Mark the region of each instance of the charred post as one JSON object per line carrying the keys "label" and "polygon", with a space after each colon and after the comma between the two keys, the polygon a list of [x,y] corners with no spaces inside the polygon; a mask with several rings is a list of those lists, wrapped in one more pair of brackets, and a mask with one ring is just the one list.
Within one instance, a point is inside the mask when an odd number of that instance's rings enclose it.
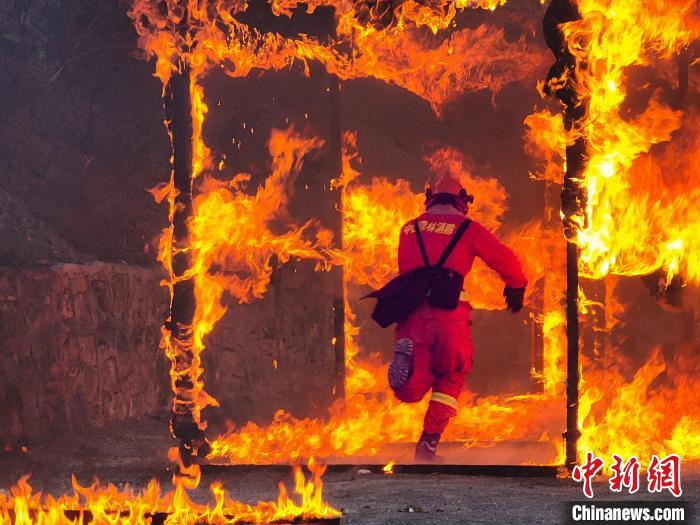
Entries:
{"label": "charred post", "polygon": [[[172,181],[175,192],[172,213],[172,252],[171,256],[173,280],[170,315],[164,326],[170,333],[171,369],[175,376],[173,380],[175,393],[171,423],[171,430],[174,436],[180,440],[181,458],[186,462],[194,455],[206,455],[208,445],[195,413],[196,405],[195,379],[193,375],[195,370],[192,332],[195,310],[195,284],[193,278],[184,278],[191,265],[191,256],[187,249],[189,237],[188,225],[192,212],[193,135],[190,70],[185,61],[181,59],[178,71],[172,74],[164,92],[164,104],[165,118],[171,139],[172,153]],[[187,30],[185,13],[181,29],[183,33]]]}
{"label": "charred post", "polygon": [[[341,265],[332,270],[333,274],[334,296],[333,300],[334,328],[335,374],[334,396],[341,398],[345,398],[345,377],[346,373],[345,360],[345,283],[344,270]],[[343,134],[341,120],[340,95],[340,81],[335,75],[329,75],[328,91],[330,99],[330,135],[328,143],[333,157],[333,178],[342,176],[343,166]],[[330,188],[333,201],[332,221],[331,226],[336,242],[335,247],[342,251],[343,245],[343,204],[342,199],[343,191],[342,187]],[[328,18],[329,37],[336,38],[335,12],[329,10],[327,14]]]}
{"label": "charred post", "polygon": [[[334,324],[335,374],[336,380],[335,395],[343,398],[345,394],[345,295],[344,268],[340,266],[334,269],[334,287],[335,293],[333,301]],[[337,161],[334,165],[334,171],[337,177],[342,177],[342,131],[340,119],[340,89],[339,80],[332,75],[330,79],[331,121],[331,129],[332,135],[329,141],[330,146]],[[336,248],[342,251],[343,245],[342,229],[343,217],[342,188],[330,189],[333,196],[333,222],[332,227],[336,243]]]}
{"label": "charred post", "polygon": [[561,196],[561,204],[564,232],[567,244],[566,255],[567,282],[566,305],[567,333],[567,423],[564,435],[566,442],[566,466],[571,470],[578,460],[577,444],[581,433],[578,427],[579,373],[578,259],[577,232],[582,225],[582,217],[586,204],[586,195],[583,180],[587,145],[583,134],[574,132],[581,127],[587,111],[587,100],[576,90],[577,80],[580,76],[580,66],[572,54],[561,28],[561,24],[581,19],[575,0],[553,0],[545,15],[543,24],[545,39],[557,60],[550,70],[547,79],[547,90],[558,98],[564,107],[564,126],[567,133],[576,136],[575,141],[566,147],[566,168]]}

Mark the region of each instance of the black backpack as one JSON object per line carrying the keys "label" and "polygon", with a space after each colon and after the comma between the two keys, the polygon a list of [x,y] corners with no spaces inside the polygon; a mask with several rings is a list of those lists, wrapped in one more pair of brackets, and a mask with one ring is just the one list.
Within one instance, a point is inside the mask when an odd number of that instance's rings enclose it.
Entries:
{"label": "black backpack", "polygon": [[371,317],[383,328],[403,320],[419,307],[424,300],[431,306],[442,309],[451,310],[457,308],[464,281],[464,276],[443,266],[449,256],[468,227],[471,221],[466,219],[460,225],[435,265],[430,264],[424,244],[420,234],[418,220],[414,221],[417,240],[424,262],[424,266],[402,274],[393,279],[382,288],[371,293],[362,298],[376,298],[377,302]]}

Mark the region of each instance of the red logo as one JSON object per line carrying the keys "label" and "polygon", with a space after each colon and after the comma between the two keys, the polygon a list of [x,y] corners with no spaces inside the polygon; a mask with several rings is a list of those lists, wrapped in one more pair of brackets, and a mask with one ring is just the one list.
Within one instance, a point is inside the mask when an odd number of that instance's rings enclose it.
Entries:
{"label": "red logo", "polygon": [[681,464],[680,457],[676,454],[670,454],[661,461],[657,455],[653,455],[649,466],[647,475],[648,479],[648,490],[650,493],[655,492],[660,492],[666,489],[676,497],[681,496],[682,492],[680,476]]}
{"label": "red logo", "polygon": [[[673,496],[678,497],[682,496],[681,478],[681,458],[676,454],[671,454],[660,460],[657,455],[653,455],[647,470],[648,483],[647,488],[650,493],[661,492],[667,489]],[[625,487],[630,495],[636,493],[640,487],[640,474],[641,465],[637,457],[633,456],[626,461],[619,455],[613,454],[611,468],[612,474],[609,480],[609,487],[612,492],[621,493]],[[574,481],[583,483],[583,494],[589,498],[593,498],[592,480],[602,469],[605,464],[604,460],[597,457],[591,452],[587,452],[586,460],[583,464],[575,466],[572,472],[572,477]]]}
{"label": "red logo", "polygon": [[630,494],[636,493],[639,489],[639,476],[640,464],[636,456],[632,456],[628,461],[623,463],[623,458],[615,454],[612,455],[614,463],[611,467],[613,474],[609,481],[610,490],[614,492],[621,492],[623,487],[627,488]]}
{"label": "red logo", "polygon": [[601,459],[594,456],[592,452],[587,452],[586,463],[580,466],[576,465],[572,472],[572,477],[575,481],[579,482],[583,481],[583,492],[586,497],[591,498],[593,497],[592,483],[592,478],[601,470],[604,465],[604,461]]}

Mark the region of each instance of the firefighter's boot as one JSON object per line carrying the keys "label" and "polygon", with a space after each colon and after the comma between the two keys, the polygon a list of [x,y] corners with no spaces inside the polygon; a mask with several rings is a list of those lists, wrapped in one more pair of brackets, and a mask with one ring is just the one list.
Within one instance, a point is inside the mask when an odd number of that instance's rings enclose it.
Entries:
{"label": "firefighter's boot", "polygon": [[394,358],[388,369],[388,380],[389,384],[393,390],[399,390],[405,385],[411,375],[413,347],[413,340],[406,338],[399,338],[395,344],[395,353]]}
{"label": "firefighter's boot", "polygon": [[416,462],[421,463],[433,463],[440,462],[442,458],[436,454],[438,445],[440,438],[440,433],[426,433],[424,430],[416,446],[415,457]]}

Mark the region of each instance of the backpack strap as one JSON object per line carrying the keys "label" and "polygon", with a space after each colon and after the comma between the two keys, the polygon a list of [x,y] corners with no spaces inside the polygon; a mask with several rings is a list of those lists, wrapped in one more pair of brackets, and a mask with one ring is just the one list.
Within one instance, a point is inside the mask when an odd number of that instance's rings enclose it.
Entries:
{"label": "backpack strap", "polygon": [[463,235],[467,229],[471,222],[469,219],[465,219],[460,225],[443,252],[435,266],[438,267],[442,267],[456,246],[457,243]]}
{"label": "backpack strap", "polygon": [[[465,219],[460,225],[455,233],[450,240],[435,266],[438,267],[442,267],[456,246],[457,243],[463,235],[471,222],[469,219]],[[423,259],[425,266],[431,266],[429,260],[420,232],[418,220],[416,219],[414,223],[417,240]]]}
{"label": "backpack strap", "polygon": [[426,249],[423,242],[420,232],[419,227],[419,223],[418,219],[414,220],[414,224],[416,236],[420,251],[422,255],[423,260],[426,267],[430,266],[430,264]]}

